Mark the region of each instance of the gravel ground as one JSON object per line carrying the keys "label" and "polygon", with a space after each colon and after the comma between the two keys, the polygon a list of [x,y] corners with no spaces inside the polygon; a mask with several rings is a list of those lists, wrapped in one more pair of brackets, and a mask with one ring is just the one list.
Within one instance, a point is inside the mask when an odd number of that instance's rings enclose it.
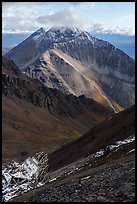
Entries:
{"label": "gravel ground", "polygon": [[87,175],[87,177],[77,179],[70,182],[57,187],[46,189],[42,191],[37,193],[33,196],[27,201],[25,202],[81,202],[135,202],[135,161],[128,161],[130,162],[123,163],[119,163],[108,166],[98,171],[93,174]]}

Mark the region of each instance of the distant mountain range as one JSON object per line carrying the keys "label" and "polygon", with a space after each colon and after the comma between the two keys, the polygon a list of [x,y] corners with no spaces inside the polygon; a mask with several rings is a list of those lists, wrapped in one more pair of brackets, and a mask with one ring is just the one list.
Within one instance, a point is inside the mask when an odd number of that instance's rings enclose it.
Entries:
{"label": "distant mountain range", "polygon": [[77,96],[84,95],[87,97],[91,98],[104,105],[112,107],[117,112],[123,108],[128,107],[134,104],[134,80],[135,75],[134,64],[134,60],[117,48],[106,41],[100,40],[92,36],[88,33],[75,28],[61,27],[56,27],[46,31],[42,28],[38,30],[17,46],[8,52],[5,56],[14,61],[22,72],[26,73],[30,77],[39,79],[45,86],[58,89],[67,94],[73,94]]}

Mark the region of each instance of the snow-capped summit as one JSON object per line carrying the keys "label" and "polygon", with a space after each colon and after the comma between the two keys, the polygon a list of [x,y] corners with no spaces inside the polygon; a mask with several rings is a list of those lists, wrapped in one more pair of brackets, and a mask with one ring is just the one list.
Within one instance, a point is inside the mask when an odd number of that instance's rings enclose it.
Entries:
{"label": "snow-capped summit", "polygon": [[52,28],[46,31],[42,28],[42,27],[32,34],[29,38],[30,39],[34,39],[32,40],[37,41],[37,39],[43,39],[47,40],[52,41],[52,43],[64,42],[73,40],[77,41],[78,40],[88,40],[93,41],[94,37],[91,36],[88,32],[80,30],[80,29],[73,27],[63,27],[55,26],[57,27],[52,27]]}
{"label": "snow-capped summit", "polygon": [[51,32],[58,32],[58,31],[63,33],[67,31],[70,32],[78,32],[76,33],[80,32],[81,34],[82,31],[76,27],[62,26],[63,27],[57,26],[55,26],[50,29],[48,30]]}
{"label": "snow-capped summit", "polygon": [[51,29],[46,32],[46,36],[50,39],[55,42],[64,42],[69,41],[75,39],[75,40],[78,39],[91,39],[92,37],[87,32],[83,31],[79,30],[81,29],[70,27],[52,27]]}
{"label": "snow-capped summit", "polygon": [[75,42],[79,41],[83,40],[81,41],[85,41],[87,40],[93,43],[93,45],[96,39],[89,34],[88,32],[80,30],[80,29],[72,27],[54,27],[52,28],[51,29],[47,31],[46,35],[55,42],[60,42],[75,41]]}
{"label": "snow-capped summit", "polygon": [[71,33],[73,37],[73,34],[77,34],[77,35],[83,32],[83,31],[80,30],[80,29],[72,27],[68,27],[62,26],[64,27],[55,26],[57,27],[53,27],[46,32],[49,33],[57,33],[55,34],[59,33],[64,35],[67,34],[65,35],[69,34],[68,35],[70,34],[71,36]]}

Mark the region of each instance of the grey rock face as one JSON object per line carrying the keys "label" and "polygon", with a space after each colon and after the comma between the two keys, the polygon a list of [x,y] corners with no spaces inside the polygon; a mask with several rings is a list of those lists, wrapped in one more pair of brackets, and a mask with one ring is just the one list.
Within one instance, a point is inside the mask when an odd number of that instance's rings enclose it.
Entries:
{"label": "grey rock face", "polygon": [[115,77],[122,80],[122,81],[134,84],[135,80],[134,61],[134,60],[127,55],[122,51],[116,48],[116,47],[105,41],[93,38],[93,42],[89,39],[80,42],[77,38],[73,43],[71,42],[66,42],[62,46],[61,42],[58,46],[62,51],[68,54],[74,58],[80,61],[86,65],[91,69],[95,69],[98,73],[105,74]]}

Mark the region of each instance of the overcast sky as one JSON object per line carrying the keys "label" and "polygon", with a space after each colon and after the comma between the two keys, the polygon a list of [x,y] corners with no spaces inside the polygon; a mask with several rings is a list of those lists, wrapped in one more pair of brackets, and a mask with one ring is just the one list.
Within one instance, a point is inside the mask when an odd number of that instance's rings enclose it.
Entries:
{"label": "overcast sky", "polygon": [[104,32],[111,33],[115,33],[131,35],[135,34],[135,2],[2,2],[2,33],[19,33],[23,32],[25,33],[29,32],[33,32],[42,27],[46,30],[54,26],[70,26],[77,27],[83,30],[95,32],[99,32],[104,33]]}

